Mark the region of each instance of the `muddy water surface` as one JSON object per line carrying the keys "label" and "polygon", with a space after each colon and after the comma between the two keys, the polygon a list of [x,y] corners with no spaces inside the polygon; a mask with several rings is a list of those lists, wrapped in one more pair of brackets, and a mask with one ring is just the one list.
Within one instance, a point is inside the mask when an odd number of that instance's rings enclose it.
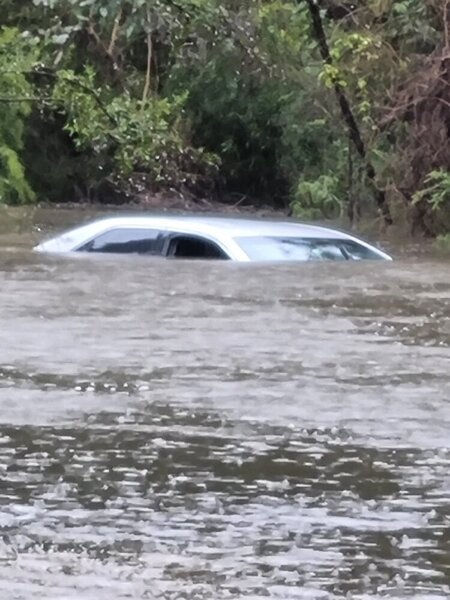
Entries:
{"label": "muddy water surface", "polygon": [[[98,600],[130,598],[193,599],[391,599],[444,600],[450,597],[450,271],[446,260],[406,259],[389,264],[310,264],[274,267],[107,257],[54,258],[34,255],[29,248],[45,232],[15,223],[3,227],[0,237],[0,571],[1,599]],[[60,212],[35,218],[36,226],[63,219]]]}

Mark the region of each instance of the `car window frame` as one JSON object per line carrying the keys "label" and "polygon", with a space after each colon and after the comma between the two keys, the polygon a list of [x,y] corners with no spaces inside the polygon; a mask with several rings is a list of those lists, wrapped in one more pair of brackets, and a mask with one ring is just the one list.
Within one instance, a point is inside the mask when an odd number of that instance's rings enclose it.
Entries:
{"label": "car window frame", "polygon": [[[223,259],[204,259],[207,260],[233,260],[233,258],[226,246],[214,237],[201,233],[193,233],[189,231],[184,231],[171,229],[166,231],[167,235],[163,245],[163,252],[162,256],[168,259],[177,257],[170,257],[168,253],[170,244],[174,237],[181,236],[190,237],[194,239],[216,245],[221,250],[225,256]],[[188,256],[185,260],[189,260]]]}
{"label": "car window frame", "polygon": [[[85,240],[80,244],[73,248],[72,252],[83,252],[95,254],[127,255],[145,255],[145,253],[135,253],[131,252],[127,253],[113,252],[104,252],[96,250],[83,250],[81,249],[102,236],[115,231],[131,230],[148,231],[157,231],[158,233],[156,240],[161,235],[165,237],[167,235],[167,231],[163,228],[138,225],[133,225],[121,226],[117,225],[106,229],[91,236],[89,239]],[[165,246],[165,239],[162,239],[161,251],[156,254],[148,254],[148,256],[159,257],[164,257],[163,250]]]}
{"label": "car window frame", "polygon": [[[71,252],[85,252],[80,249],[101,236],[114,231],[127,229],[157,231],[164,236],[160,253],[148,256],[167,258],[170,258],[167,254],[171,237],[179,235],[184,236],[188,236],[212,243],[219,247],[226,257],[224,260],[234,260],[233,252],[224,243],[213,236],[203,233],[193,232],[187,229],[176,229],[172,227],[150,226],[137,225],[116,225],[97,232],[72,248]],[[85,251],[86,253],[97,254],[109,254],[96,251]],[[120,253],[108,253],[111,254],[122,254]]]}
{"label": "car window frame", "polygon": [[[337,248],[341,253],[345,262],[357,261],[362,260],[369,261],[386,260],[386,255],[382,251],[360,240],[349,237],[323,237],[299,236],[297,239],[304,241],[305,243],[314,242],[319,246],[328,244]],[[241,245],[241,240],[255,238],[275,238],[282,242],[283,236],[256,236],[238,236],[233,239],[246,254],[251,262],[257,262],[322,262],[321,259],[315,259],[309,258],[304,261],[293,259],[259,259],[251,256],[245,246]],[[345,248],[345,244],[350,244],[370,252],[373,255],[369,258],[360,259],[351,257],[349,251]],[[325,262],[333,259],[324,259]]]}

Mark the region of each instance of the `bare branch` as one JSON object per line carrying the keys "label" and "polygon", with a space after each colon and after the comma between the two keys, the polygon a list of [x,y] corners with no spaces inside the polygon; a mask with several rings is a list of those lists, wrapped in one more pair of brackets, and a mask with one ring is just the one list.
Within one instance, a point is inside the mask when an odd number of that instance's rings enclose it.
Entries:
{"label": "bare branch", "polygon": [[449,8],[450,0],[445,0],[443,11],[444,34],[445,43],[445,47],[448,51],[449,47]]}
{"label": "bare branch", "polygon": [[113,56],[116,43],[119,34],[122,15],[123,10],[121,5],[115,18],[113,27],[112,29],[110,41],[108,46],[107,51],[110,56]]}
{"label": "bare branch", "polygon": [[153,52],[152,37],[152,33],[150,27],[150,12],[147,8],[147,26],[148,30],[146,39],[147,47],[147,59],[145,81],[143,91],[142,100],[143,104],[146,100],[150,89],[151,73],[152,56]]}
{"label": "bare branch", "polygon": [[[93,39],[103,55],[109,60],[115,73],[120,73],[121,69],[119,63],[114,55],[105,44],[95,29],[93,23],[89,22],[86,27],[86,30],[89,36]],[[114,49],[114,46],[111,48]]]}
{"label": "bare branch", "polygon": [[46,98],[36,97],[0,97],[0,103],[7,103],[9,104],[27,102],[35,102],[44,101],[45,99]]}

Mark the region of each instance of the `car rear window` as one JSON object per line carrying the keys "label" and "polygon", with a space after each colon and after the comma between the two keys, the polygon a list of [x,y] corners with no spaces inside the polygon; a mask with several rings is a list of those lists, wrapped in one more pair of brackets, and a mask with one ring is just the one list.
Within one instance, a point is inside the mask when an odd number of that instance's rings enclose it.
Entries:
{"label": "car rear window", "polygon": [[383,258],[376,252],[352,240],[338,239],[321,239],[292,237],[254,236],[234,238],[251,260],[272,261],[311,261],[332,260],[337,261],[371,259],[379,260]]}

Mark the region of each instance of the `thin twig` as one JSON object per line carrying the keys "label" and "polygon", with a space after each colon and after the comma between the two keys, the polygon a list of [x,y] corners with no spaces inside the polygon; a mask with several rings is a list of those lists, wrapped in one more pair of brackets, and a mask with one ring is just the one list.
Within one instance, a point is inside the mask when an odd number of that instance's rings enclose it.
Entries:
{"label": "thin twig", "polygon": [[116,43],[119,33],[120,29],[120,25],[122,17],[122,6],[120,6],[117,14],[115,18],[111,34],[111,36],[107,51],[110,56],[113,56],[114,51]]}
{"label": "thin twig", "polygon": [[114,55],[110,52],[108,47],[105,44],[93,26],[92,22],[89,22],[86,28],[89,35],[93,38],[97,45],[103,52],[105,56],[109,59],[112,64],[114,71],[118,72],[120,71],[120,67]]}
{"label": "thin twig", "polygon": [[443,13],[444,29],[445,43],[445,47],[448,51],[449,47],[449,0],[446,0],[444,6]]}
{"label": "thin twig", "polygon": [[47,99],[47,100],[50,98],[32,97],[15,97],[17,98],[9,97],[0,97],[0,103],[10,103],[33,102],[43,101]]}
{"label": "thin twig", "polygon": [[[83,83],[78,79],[67,76],[63,78],[65,82],[86,92],[93,97],[100,109],[103,113],[113,125],[117,125],[115,118],[109,113],[98,93],[94,89]],[[29,70],[21,70],[20,73],[24,75],[40,75],[51,79],[54,81],[61,80],[58,74],[46,69],[33,69]],[[9,97],[0,98],[0,102],[15,102],[28,101],[51,100],[51,98],[33,97],[19,97],[15,98]]]}
{"label": "thin twig", "polygon": [[101,111],[114,126],[118,126],[116,120],[108,111],[104,105],[100,97],[97,92],[85,84],[76,79],[66,77],[65,80],[68,83],[74,86],[78,87],[92,96],[96,102],[97,106],[99,107]]}
{"label": "thin twig", "polygon": [[152,50],[153,52],[152,41],[152,32],[150,26],[150,12],[147,8],[147,29],[148,27],[146,42],[147,40],[147,60],[146,71],[145,82],[143,90],[142,101],[144,103],[148,96],[150,88],[151,78]]}
{"label": "thin twig", "polygon": [[[87,85],[83,83],[78,79],[66,76],[64,79],[65,82],[86,92],[93,97],[96,103],[101,111],[114,126],[117,126],[117,122],[115,118],[110,114],[105,106],[98,93],[93,89]],[[22,73],[27,74],[41,75],[52,78],[54,81],[61,80],[57,73],[36,69],[29,71],[22,71]]]}

